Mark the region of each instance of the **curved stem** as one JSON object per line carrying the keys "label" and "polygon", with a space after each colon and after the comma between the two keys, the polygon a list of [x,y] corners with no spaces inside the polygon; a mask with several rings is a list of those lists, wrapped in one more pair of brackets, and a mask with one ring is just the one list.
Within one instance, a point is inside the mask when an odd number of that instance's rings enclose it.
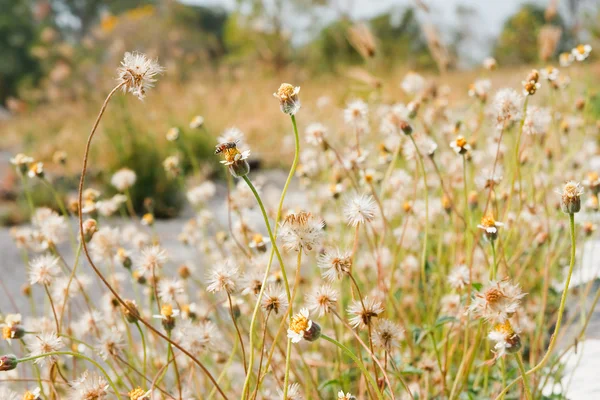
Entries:
{"label": "curved stem", "polygon": [[[102,282],[110,291],[117,301],[124,307],[132,313],[137,312],[132,307],[125,303],[123,299],[106,279],[95,264],[90,255],[85,240],[83,226],[83,216],[82,212],[83,194],[83,190],[87,169],[89,154],[91,143],[100,121],[109,102],[113,95],[122,87],[124,83],[120,83],[109,93],[102,106],[87,140],[84,155],[81,175],[78,190],[78,200],[79,210],[78,214],[80,235],[81,241],[86,258],[95,273]],[[157,329],[153,327],[151,323],[141,317],[139,320],[142,323],[155,334],[171,344],[185,354],[201,368],[203,372],[217,389],[223,398],[227,400],[227,397],[206,367],[195,357],[188,351],[165,335]]]}
{"label": "curved stem", "polygon": [[515,353],[515,357],[519,368],[519,370],[523,379],[523,384],[527,400],[531,400],[532,398],[531,392],[523,363],[522,357],[520,352],[516,354]]}
{"label": "curved stem", "polygon": [[[556,344],[556,340],[560,329],[565,307],[567,295],[571,278],[575,263],[576,243],[574,216],[574,214],[569,214],[571,245],[570,264],[568,273],[562,295],[555,327],[549,346],[543,358],[538,363],[538,364],[526,372],[525,376],[531,375],[542,368],[547,363]],[[524,378],[521,376],[512,381],[509,385],[504,388],[496,398],[498,400],[505,395],[512,386]]]}
{"label": "curved stem", "polygon": [[108,381],[115,394],[119,400],[121,399],[119,392],[108,374],[103,367],[99,365],[96,361],[82,354],[68,351],[56,351],[19,359],[18,358],[17,363],[35,360],[40,358],[52,356],[57,355],[69,355],[74,357],[83,359],[93,364],[97,368],[101,371]]}
{"label": "curved stem", "polygon": [[[143,375],[144,379],[146,379],[146,375],[147,355],[145,337],[142,330],[140,325],[139,324],[136,320],[135,324],[139,332],[141,339],[143,350]],[[146,381],[144,381],[144,388],[146,388]]]}
{"label": "curved stem", "polygon": [[412,135],[408,135],[412,142],[414,146],[423,178],[425,198],[425,225],[424,232],[423,247],[421,257],[421,279],[423,287],[424,292],[426,292],[426,258],[428,239],[429,211],[428,200],[427,177],[422,156],[414,139]]}
{"label": "curved stem", "polygon": [[[267,215],[258,194],[247,177],[243,177],[253,192],[260,206],[271,241],[272,247],[269,259],[259,294],[254,309],[249,329],[250,349],[248,371],[252,371],[254,359],[254,347],[255,343],[253,334],[261,301],[269,274],[273,259],[274,253],[277,252],[278,261],[279,260],[288,300],[290,300],[290,292],[285,269],[275,242],[274,237],[271,231]],[[274,228],[276,234],[278,224],[281,218],[282,211],[285,198],[291,181],[295,173],[299,160],[300,144],[299,137],[295,115],[291,115],[291,119],[294,131],[295,147],[294,159],[281,194],[277,211]],[[247,373],[242,392],[242,399],[248,394],[251,373]]]}
{"label": "curved stem", "polygon": [[243,363],[244,371],[246,374],[248,373],[247,368],[246,357],[245,352],[244,345],[241,333],[238,326],[233,310],[233,305],[231,297],[231,296],[228,291],[227,293],[230,315],[236,331],[240,343]]}
{"label": "curved stem", "polygon": [[[290,319],[292,306],[291,301],[291,294],[288,280],[283,260],[276,243],[275,237],[271,228],[267,213],[265,209],[262,201],[255,187],[247,176],[242,176],[246,183],[253,193],[261,210],[266,228],[272,245],[272,252],[276,254],[281,270],[290,310]],[[261,302],[261,298],[265,288],[272,260],[272,254],[264,276],[263,284],[256,303],[250,328],[251,350],[249,368],[250,372],[252,369],[254,350],[253,331],[257,313]],[[242,393],[242,398],[246,397],[249,387],[250,373],[247,373]],[[277,219],[281,218],[279,210]],[[280,208],[282,207],[283,201],[280,201]],[[288,179],[291,179],[291,173]],[[285,190],[287,190],[287,184]],[[281,200],[283,200],[283,194]]]}
{"label": "curved stem", "polygon": [[370,384],[377,395],[378,400],[383,400],[384,398],[377,384],[372,376],[371,376],[362,362],[352,351],[342,344],[336,340],[322,333],[321,338],[335,345],[339,348],[354,361]]}

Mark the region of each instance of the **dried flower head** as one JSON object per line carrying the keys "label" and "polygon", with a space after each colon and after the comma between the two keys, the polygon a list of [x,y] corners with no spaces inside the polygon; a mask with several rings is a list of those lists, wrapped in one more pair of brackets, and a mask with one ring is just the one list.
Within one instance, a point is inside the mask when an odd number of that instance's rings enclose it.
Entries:
{"label": "dried flower head", "polygon": [[[26,340],[27,347],[30,351],[29,357],[36,357],[45,354],[58,351],[65,346],[61,338],[54,332],[43,332],[38,335],[30,335],[26,336]],[[44,366],[48,362],[52,364],[56,361],[56,356],[52,355],[50,356],[42,357],[35,359],[34,363]]]}
{"label": "dried flower head", "polygon": [[573,214],[579,212],[581,208],[581,196],[583,193],[583,188],[580,183],[573,181],[568,181],[564,186],[562,192],[558,192],[561,196],[561,208],[565,213],[569,214]]}
{"label": "dried flower head", "polygon": [[118,80],[124,92],[130,92],[141,100],[143,100],[147,90],[153,87],[156,80],[156,76],[164,72],[164,68],[159,65],[156,60],[151,60],[145,54],[134,52],[135,53],[126,52],[118,70]]}
{"label": "dried flower head", "polygon": [[375,215],[376,209],[376,204],[371,195],[365,194],[357,194],[347,199],[343,211],[349,225],[356,227],[357,225],[372,221]]}
{"label": "dried flower head", "polygon": [[372,323],[372,318],[378,317],[384,310],[382,303],[373,298],[366,297],[362,300],[354,300],[348,308],[348,313],[352,315],[348,322],[355,328],[364,328],[368,326]]}
{"label": "dried flower head", "polygon": [[216,265],[209,273],[207,283],[208,283],[207,290],[212,293],[224,291],[230,294],[236,290],[239,273],[239,268],[234,265],[233,261],[226,259],[225,261]]}
{"label": "dried flower head", "polygon": [[342,278],[347,273],[351,272],[352,262],[352,258],[350,252],[342,252],[338,249],[333,250],[328,250],[319,256],[317,262],[318,267],[322,270],[322,274],[325,279],[331,281]]}
{"label": "dried flower head", "polygon": [[33,259],[29,264],[30,268],[29,273],[29,280],[30,284],[50,285],[61,271],[58,265],[59,261],[58,257],[56,257],[50,254],[46,254]]}
{"label": "dried flower head", "polygon": [[521,300],[526,294],[521,291],[519,285],[510,283],[507,279],[499,281],[491,281],[483,291],[475,294],[473,301],[469,309],[476,317],[480,317],[492,322],[503,323],[519,309]]}
{"label": "dried flower head", "polygon": [[272,94],[279,100],[281,111],[286,114],[294,115],[298,112],[301,106],[298,96],[299,90],[300,92],[300,87],[294,87],[293,85],[286,83],[282,83],[276,93]]}
{"label": "dried flower head", "polygon": [[395,347],[399,346],[404,336],[404,329],[399,325],[387,319],[381,319],[375,326],[373,338],[373,344],[377,347],[383,349],[389,353]]}
{"label": "dried flower head", "polygon": [[320,245],[323,237],[323,233],[324,221],[318,218],[314,217],[311,213],[302,211],[298,213],[292,213],[287,215],[281,226],[278,236],[283,243],[284,248],[289,251],[298,251],[302,250],[307,253]]}
{"label": "dried flower head", "polygon": [[321,317],[332,310],[336,308],[338,297],[337,291],[327,284],[318,287],[306,296],[306,302],[308,309],[319,317]]}
{"label": "dried flower head", "polygon": [[261,307],[267,312],[274,312],[275,314],[284,313],[287,309],[289,304],[287,298],[285,291],[281,287],[277,286],[270,286],[266,288],[263,294],[263,297],[261,301]]}

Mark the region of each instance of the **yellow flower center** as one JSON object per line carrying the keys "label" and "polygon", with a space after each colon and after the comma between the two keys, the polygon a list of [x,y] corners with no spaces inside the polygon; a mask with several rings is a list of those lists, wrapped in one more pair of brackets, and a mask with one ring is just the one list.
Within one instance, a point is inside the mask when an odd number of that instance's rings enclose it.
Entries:
{"label": "yellow flower center", "polygon": [[23,396],[23,400],[34,400],[36,399],[35,395],[31,392],[30,391],[26,391]]}
{"label": "yellow flower center", "polygon": [[585,46],[582,44],[581,44],[576,47],[577,52],[581,54],[585,54],[586,52]]}
{"label": "yellow flower center", "polygon": [[12,337],[12,331],[11,327],[7,326],[5,326],[4,328],[3,326],[2,333],[3,339],[11,339]]}
{"label": "yellow flower center", "polygon": [[495,325],[494,330],[497,332],[504,334],[504,336],[509,337],[515,334],[513,327],[511,325],[509,320],[507,320],[503,323],[500,323]]}
{"label": "yellow flower center", "polygon": [[290,323],[289,329],[297,333],[300,333],[304,331],[308,328],[309,320],[301,314],[296,314],[296,315],[292,317],[292,319]]}
{"label": "yellow flower center", "polygon": [[500,290],[496,288],[491,288],[485,293],[485,297],[486,301],[490,304],[494,304],[501,300],[504,296],[503,292]]}
{"label": "yellow flower center", "polygon": [[462,148],[466,146],[467,142],[465,138],[461,136],[457,138],[455,142],[458,147]]}
{"label": "yellow flower center", "polygon": [[485,227],[494,227],[496,223],[495,219],[493,217],[491,214],[487,214],[489,215],[483,217],[481,221],[481,225]]}
{"label": "yellow flower center", "polygon": [[588,175],[588,179],[590,182],[594,182],[598,180],[599,178],[599,177],[598,173],[594,172],[589,172]]}
{"label": "yellow flower center", "polygon": [[161,309],[161,315],[162,315],[167,318],[170,318],[173,314],[173,309],[171,305],[169,304],[164,304]]}
{"label": "yellow flower center", "polygon": [[137,400],[141,398],[145,394],[144,390],[139,387],[137,387],[128,393],[130,400]]}
{"label": "yellow flower center", "polygon": [[293,85],[286,83],[282,83],[284,84],[281,84],[278,90],[277,95],[280,99],[285,100],[286,100],[292,97],[295,93],[295,89]]}

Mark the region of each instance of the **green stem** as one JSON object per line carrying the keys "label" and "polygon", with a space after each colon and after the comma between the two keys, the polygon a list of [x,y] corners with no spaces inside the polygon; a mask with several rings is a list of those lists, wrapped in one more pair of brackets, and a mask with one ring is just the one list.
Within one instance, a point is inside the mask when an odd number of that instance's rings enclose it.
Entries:
{"label": "green stem", "polygon": [[[289,376],[291,361],[291,354],[292,344],[291,339],[287,338],[286,359],[284,379],[284,393],[283,398],[286,399],[287,398],[287,394],[289,382]],[[298,250],[296,273],[296,277],[295,281],[291,300],[289,302],[289,308],[288,312],[291,318],[292,314],[292,306],[296,292],[300,274],[299,273],[301,264],[302,252],[302,248]]]}
{"label": "green stem", "polygon": [[147,359],[147,355],[145,337],[142,329],[138,322],[136,320],[135,324],[139,332],[141,339],[143,350],[143,366],[144,386],[144,390],[146,387],[146,375],[147,369],[146,371]]}
{"label": "green stem", "polygon": [[[259,294],[254,308],[249,330],[249,353],[248,372],[245,379],[241,399],[248,395],[250,378],[253,367],[254,357],[254,348],[255,344],[254,337],[254,330],[262,298],[270,272],[274,254],[276,251],[285,285],[286,294],[289,302],[291,296],[285,268],[275,242],[265,210],[259,195],[248,178],[244,175],[244,179],[254,194],[262,212],[272,245],[269,259]],[[299,162],[300,144],[299,137],[295,115],[291,115],[291,119],[294,131],[295,147],[294,159],[281,194],[277,211],[274,228],[276,234],[279,221],[280,221],[284,202],[290,183],[295,174],[296,169]]]}
{"label": "green stem", "polygon": [[92,359],[82,354],[68,351],[56,351],[19,359],[16,361],[19,363],[30,361],[45,357],[57,355],[69,355],[78,358],[84,359],[92,364],[101,371],[108,381],[108,382],[118,399],[121,400],[120,394],[116,387],[116,386],[102,366]]}
{"label": "green stem", "polygon": [[527,378],[527,377],[523,363],[521,354],[520,352],[515,354],[515,356],[521,375],[523,379],[523,385],[524,387],[527,400],[531,400],[532,398],[531,392]]}
{"label": "green stem", "polygon": [[[569,214],[571,245],[570,264],[568,273],[562,295],[555,327],[547,350],[543,358],[538,363],[538,364],[526,372],[525,376],[531,375],[542,368],[547,363],[556,344],[556,340],[560,329],[563,316],[569,287],[571,278],[575,263],[576,243],[575,229],[574,214]],[[521,376],[512,381],[509,385],[505,387],[502,391],[496,398],[497,400],[504,396],[512,386],[524,378]]]}
{"label": "green stem", "polygon": [[371,376],[362,362],[353,352],[344,345],[334,339],[329,337],[322,333],[320,337],[329,342],[335,345],[339,348],[354,361],[366,378],[376,393],[379,400],[383,400],[384,398],[375,381],[372,376]]}
{"label": "green stem", "polygon": [[[289,284],[283,260],[276,243],[275,237],[272,231],[267,213],[264,207],[264,205],[255,187],[247,176],[242,176],[246,183],[253,193],[261,210],[266,228],[272,245],[272,252],[276,254],[281,270],[290,310],[291,310],[291,293],[289,288]],[[263,284],[256,303],[250,327],[249,335],[251,340],[250,347],[250,360],[247,374],[242,393],[242,398],[246,397],[249,387],[249,383],[254,357],[254,337],[253,332],[257,314],[261,301],[261,297],[264,291],[269,273],[272,259],[272,253],[271,258],[267,267],[263,281]],[[280,210],[281,210],[284,197],[282,193],[280,204]],[[278,216],[276,223],[280,216],[280,211],[278,211]],[[284,194],[287,189],[287,183],[284,189]],[[292,174],[291,173],[287,180],[291,179]]]}
{"label": "green stem", "polygon": [[412,142],[414,146],[423,178],[424,187],[425,215],[425,220],[424,235],[422,252],[421,257],[421,279],[424,293],[426,293],[426,259],[428,240],[429,211],[428,202],[427,177],[422,156],[412,135],[408,135]]}
{"label": "green stem", "polygon": [[491,244],[493,259],[493,264],[490,273],[490,280],[495,280],[497,276],[497,265],[495,243],[492,239],[490,242]]}

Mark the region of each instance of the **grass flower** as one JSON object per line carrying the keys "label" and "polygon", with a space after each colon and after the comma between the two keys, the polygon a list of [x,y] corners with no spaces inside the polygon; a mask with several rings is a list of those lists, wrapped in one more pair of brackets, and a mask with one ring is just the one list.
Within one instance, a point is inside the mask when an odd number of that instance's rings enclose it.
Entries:
{"label": "grass flower", "polygon": [[285,249],[289,251],[299,251],[303,250],[306,254],[320,245],[323,237],[323,233],[324,221],[315,217],[311,213],[305,212],[300,212],[287,215],[283,222],[279,231],[279,238],[282,242]]}
{"label": "grass flower", "polygon": [[526,294],[522,292],[519,286],[511,283],[506,279],[499,281],[491,281],[483,291],[476,293],[469,309],[472,314],[476,317],[480,317],[492,322],[499,323],[503,323],[515,313],[520,307],[521,300]]}
{"label": "grass flower", "polygon": [[[54,332],[43,332],[38,335],[28,335],[25,341],[30,352],[29,357],[36,357],[48,353],[55,352],[61,350],[64,346],[62,339]],[[42,367],[47,363],[53,364],[57,360],[56,356],[52,355],[51,356],[36,358],[34,362]]]}
{"label": "grass flower", "polygon": [[348,308],[348,312],[351,316],[349,322],[353,327],[362,329],[367,327],[372,324],[372,319],[378,317],[384,310],[382,303],[373,298],[365,297],[362,301],[358,300],[354,300]]}
{"label": "grass flower", "polygon": [[299,110],[301,106],[298,96],[299,90],[300,92],[300,87],[294,87],[293,85],[286,83],[282,83],[277,92],[273,94],[280,102],[280,107],[282,112],[289,115],[295,115]]}
{"label": "grass flower", "polygon": [[564,186],[562,191],[558,192],[561,196],[561,208],[565,213],[569,214],[573,214],[579,212],[581,208],[581,196],[583,193],[583,189],[580,183],[572,181],[568,181]]}
{"label": "grass flower", "polygon": [[352,266],[352,258],[350,252],[342,252],[338,249],[333,250],[327,250],[318,257],[317,264],[322,271],[323,278],[331,282],[337,279],[341,279],[346,274],[350,273]]}
{"label": "grass flower", "polygon": [[588,58],[592,50],[592,49],[591,45],[587,44],[579,44],[579,45],[572,49],[571,53],[575,59],[575,60],[579,61],[583,61]]}
{"label": "grass flower", "polygon": [[306,340],[310,342],[317,340],[320,336],[321,329],[319,325],[309,319],[309,313],[306,308],[302,308],[299,313],[295,314],[291,319],[287,332],[287,337],[291,339],[292,343],[297,343],[302,340]]}
{"label": "grass flower", "polygon": [[216,265],[209,273],[207,282],[208,284],[207,291],[213,293],[224,291],[230,294],[236,290],[237,286],[237,281],[239,273],[239,268],[235,266],[231,260],[225,260],[225,261]]}
{"label": "grass flower", "polygon": [[121,85],[123,91],[131,93],[143,101],[148,89],[152,88],[157,79],[156,77],[164,72],[164,69],[154,60],[149,59],[146,55],[134,52],[135,53],[126,52],[122,61],[121,66],[118,70],[118,80]]}
{"label": "grass flower", "polygon": [[29,280],[30,284],[51,285],[60,272],[60,269],[58,265],[59,261],[58,257],[53,256],[49,254],[45,254],[34,259],[29,263]]}
{"label": "grass flower", "polygon": [[127,168],[122,168],[113,175],[111,179],[111,183],[118,191],[123,192],[130,188],[135,184],[137,177],[136,173],[132,170]]}
{"label": "grass flower", "polygon": [[319,317],[321,317],[326,314],[335,309],[338,299],[338,293],[330,285],[326,284],[318,287],[306,296],[306,304],[308,309]]}
{"label": "grass flower", "polygon": [[374,219],[377,208],[376,204],[371,195],[363,194],[355,194],[354,196],[350,197],[346,200],[343,211],[349,225],[355,227],[361,224],[364,224],[373,220]]}
{"label": "grass flower", "polygon": [[509,320],[507,320],[502,323],[495,324],[493,328],[488,334],[488,338],[494,342],[495,342],[494,347],[495,353],[498,358],[503,356],[507,353],[514,353],[520,350],[521,346],[521,342],[519,334],[514,330]]}

